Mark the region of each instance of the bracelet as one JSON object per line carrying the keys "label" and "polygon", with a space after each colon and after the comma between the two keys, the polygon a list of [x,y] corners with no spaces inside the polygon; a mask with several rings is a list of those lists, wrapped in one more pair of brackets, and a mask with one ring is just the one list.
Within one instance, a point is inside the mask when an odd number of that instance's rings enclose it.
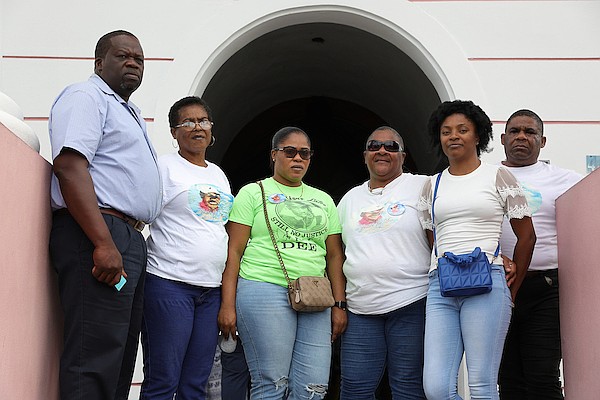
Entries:
{"label": "bracelet", "polygon": [[334,302],[334,307],[337,307],[345,311],[347,308],[347,302],[345,301],[338,301]]}

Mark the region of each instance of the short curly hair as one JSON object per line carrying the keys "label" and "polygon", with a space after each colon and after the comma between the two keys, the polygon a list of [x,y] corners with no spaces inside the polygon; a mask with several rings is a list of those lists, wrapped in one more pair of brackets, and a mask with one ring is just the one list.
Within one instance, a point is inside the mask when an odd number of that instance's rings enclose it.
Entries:
{"label": "short curly hair", "polygon": [[489,152],[488,146],[493,138],[492,127],[492,122],[484,111],[477,105],[471,101],[455,100],[443,102],[431,115],[428,122],[427,129],[434,147],[437,148],[439,154],[442,155],[442,151],[440,137],[440,131],[442,124],[446,118],[454,114],[462,114],[474,124],[479,141],[477,148],[477,155],[480,156],[481,152]]}
{"label": "short curly hair", "polygon": [[180,123],[179,119],[180,117],[179,113],[182,108],[193,105],[197,105],[202,107],[206,111],[207,115],[209,121],[213,122],[213,116],[212,111],[204,99],[202,99],[196,96],[187,96],[175,102],[172,106],[169,111],[168,118],[170,127],[173,128]]}
{"label": "short curly hair", "polygon": [[544,126],[543,122],[539,115],[532,111],[527,109],[522,109],[513,113],[508,119],[506,123],[505,130],[505,134],[506,132],[506,126],[507,128],[512,119],[520,116],[524,116],[532,118],[536,123],[541,134],[543,137]]}
{"label": "short curly hair", "polygon": [[129,36],[139,41],[139,40],[135,35],[130,32],[123,30],[115,30],[104,35],[99,39],[96,45],[95,52],[95,59],[104,58],[112,45],[111,41],[113,37],[120,36]]}

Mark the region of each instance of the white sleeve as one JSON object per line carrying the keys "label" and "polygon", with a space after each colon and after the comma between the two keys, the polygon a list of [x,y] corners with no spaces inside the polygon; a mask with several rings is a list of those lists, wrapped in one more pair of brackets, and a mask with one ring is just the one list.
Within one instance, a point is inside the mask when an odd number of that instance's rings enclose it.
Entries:
{"label": "white sleeve", "polygon": [[433,230],[432,218],[431,214],[432,204],[432,188],[431,179],[428,179],[424,185],[417,204],[417,208],[421,225],[424,230]]}
{"label": "white sleeve", "polygon": [[531,217],[532,213],[528,205],[524,190],[512,173],[505,168],[500,167],[497,172],[496,179],[496,188],[503,202],[504,212],[508,219],[521,219],[525,217]]}

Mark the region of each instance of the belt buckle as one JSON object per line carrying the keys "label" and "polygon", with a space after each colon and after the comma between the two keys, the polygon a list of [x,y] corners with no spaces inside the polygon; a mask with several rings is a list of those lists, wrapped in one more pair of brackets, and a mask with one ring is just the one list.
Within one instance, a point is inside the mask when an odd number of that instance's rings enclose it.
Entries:
{"label": "belt buckle", "polygon": [[145,224],[143,221],[139,220],[133,220],[134,219],[130,220],[130,222],[131,225],[136,231],[141,232],[142,232],[145,226]]}

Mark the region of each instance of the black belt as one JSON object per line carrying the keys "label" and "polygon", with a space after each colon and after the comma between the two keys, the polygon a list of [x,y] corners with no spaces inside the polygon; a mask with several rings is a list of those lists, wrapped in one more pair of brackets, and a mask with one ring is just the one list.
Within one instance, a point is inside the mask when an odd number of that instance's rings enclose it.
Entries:
{"label": "black belt", "polygon": [[557,269],[551,269],[547,270],[527,270],[525,278],[530,278],[535,277],[541,275],[551,275],[556,274],[557,276]]}
{"label": "black belt", "polygon": [[[124,221],[131,226],[138,232],[142,232],[146,224],[142,220],[137,220],[117,210],[109,208],[100,208],[101,213],[114,216]],[[57,210],[52,213],[55,215],[71,215],[67,208],[63,208]]]}

